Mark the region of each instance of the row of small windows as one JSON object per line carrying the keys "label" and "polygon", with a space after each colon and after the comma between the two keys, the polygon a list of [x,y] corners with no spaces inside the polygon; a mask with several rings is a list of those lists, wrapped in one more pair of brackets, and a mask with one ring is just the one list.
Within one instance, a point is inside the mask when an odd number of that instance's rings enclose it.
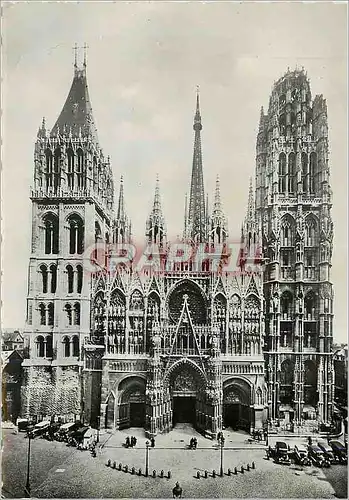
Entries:
{"label": "row of small windows", "polygon": [[[295,243],[295,231],[296,225],[294,220],[291,217],[287,216],[282,219],[281,224],[281,246],[288,247],[294,247]],[[305,231],[304,238],[304,243],[306,247],[316,246],[317,242],[316,238],[318,225],[316,219],[310,216],[306,219],[304,227]]]}
{"label": "row of small windows", "polygon": [[[77,149],[76,156],[73,150],[69,148],[66,153],[67,155],[67,180],[69,188],[74,189],[75,187],[80,189],[85,187],[86,183],[86,171],[84,161],[84,154],[81,148]],[[46,182],[46,188],[52,188],[56,191],[60,185],[61,175],[61,152],[60,148],[56,148],[53,154],[50,149],[45,150],[46,164],[46,170],[45,174]]]}
{"label": "row of small windows", "polygon": [[[41,274],[42,288],[42,293],[55,293],[57,286],[57,265],[52,264],[48,267],[44,264],[42,264],[39,269]],[[82,290],[83,278],[83,269],[81,265],[77,265],[75,270],[71,265],[66,266],[67,280],[67,293],[74,293],[74,291],[80,294]]]}
{"label": "row of small windows", "polygon": [[[291,152],[288,156],[288,161],[285,153],[281,153],[279,156],[279,193],[295,193],[297,189],[296,154]],[[317,157],[314,152],[309,155],[303,152],[301,156],[302,174],[302,188],[303,192],[312,194],[316,192],[317,188],[317,176],[316,167]]]}
{"label": "row of small windows", "polygon": [[[38,307],[40,318],[40,325],[45,326],[54,326],[54,302],[47,303],[49,304],[40,303]],[[67,326],[80,325],[81,310],[79,302],[72,305],[67,303],[64,308],[66,315],[66,320]]]}
{"label": "row of small windows", "polygon": [[[68,218],[69,246],[69,254],[83,254],[84,224],[81,218],[77,215],[73,215]],[[59,221],[57,216],[53,214],[48,214],[44,217],[45,243],[45,254],[58,254],[59,250]]]}
{"label": "row of small windows", "polygon": [[[44,337],[40,335],[35,339],[36,347],[36,355],[41,358],[48,357],[52,357],[53,355],[52,336]],[[63,353],[63,357],[72,357],[70,356],[79,357],[79,340],[78,336],[75,336],[71,339],[67,336],[62,339]]]}

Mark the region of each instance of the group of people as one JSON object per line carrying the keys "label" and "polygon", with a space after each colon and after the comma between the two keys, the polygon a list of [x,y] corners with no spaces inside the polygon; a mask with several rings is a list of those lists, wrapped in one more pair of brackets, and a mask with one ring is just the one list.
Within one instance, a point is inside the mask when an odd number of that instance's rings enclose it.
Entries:
{"label": "group of people", "polygon": [[131,436],[131,439],[128,435],[126,438],[125,444],[126,448],[133,447],[135,446],[137,442],[137,438],[133,436]]}
{"label": "group of people", "polygon": [[196,437],[192,437],[190,440],[190,446],[189,444],[190,449],[196,449],[197,447],[197,439]]}

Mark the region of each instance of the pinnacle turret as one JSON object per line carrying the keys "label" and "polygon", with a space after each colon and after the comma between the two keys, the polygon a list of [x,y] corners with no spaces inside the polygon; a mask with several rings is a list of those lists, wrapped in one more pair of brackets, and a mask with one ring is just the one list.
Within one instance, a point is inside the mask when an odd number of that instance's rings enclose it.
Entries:
{"label": "pinnacle turret", "polygon": [[220,190],[220,184],[219,177],[217,174],[214,201],[210,223],[210,239],[212,243],[222,243],[225,241],[228,234],[227,227],[227,223],[225,215],[223,211]]}
{"label": "pinnacle turret", "polygon": [[146,226],[146,234],[148,241],[153,243],[162,244],[166,233],[166,227],[161,205],[160,189],[159,184],[159,179],[157,175],[156,181],[154,198],[152,210],[148,218]]}
{"label": "pinnacle turret", "polygon": [[115,223],[115,243],[124,243],[129,241],[131,236],[131,224],[126,214],[124,194],[123,176],[121,176],[120,181],[120,186],[118,204],[117,215]]}

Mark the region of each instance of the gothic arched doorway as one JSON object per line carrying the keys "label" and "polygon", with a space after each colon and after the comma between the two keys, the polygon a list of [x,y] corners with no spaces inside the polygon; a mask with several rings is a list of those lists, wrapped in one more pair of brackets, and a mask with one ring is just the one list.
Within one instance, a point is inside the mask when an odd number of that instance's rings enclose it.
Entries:
{"label": "gothic arched doorway", "polygon": [[223,389],[223,423],[224,427],[229,427],[235,430],[241,429],[249,431],[250,430],[251,414],[250,406],[251,402],[250,387],[247,382],[239,379],[227,381]]}
{"label": "gothic arched doorway", "polygon": [[205,383],[203,378],[199,371],[190,363],[181,363],[170,373],[169,382],[172,404],[173,426],[179,423],[188,423],[196,427],[198,423],[198,414],[200,411],[201,394],[205,388]]}
{"label": "gothic arched doorway", "polygon": [[145,427],[145,381],[139,377],[128,377],[119,384],[118,390],[119,394],[118,405],[118,429],[130,427]]}

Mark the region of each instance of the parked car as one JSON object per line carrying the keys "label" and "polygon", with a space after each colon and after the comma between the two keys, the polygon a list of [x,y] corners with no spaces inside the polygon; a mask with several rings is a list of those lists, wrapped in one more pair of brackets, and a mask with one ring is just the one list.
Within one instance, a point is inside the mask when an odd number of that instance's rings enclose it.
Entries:
{"label": "parked car", "polygon": [[296,464],[303,466],[311,465],[311,461],[308,456],[308,452],[307,447],[301,444],[297,444],[294,448],[294,459]]}
{"label": "parked car", "polygon": [[322,440],[319,440],[317,444],[319,448],[323,451],[324,455],[325,458],[330,461],[331,464],[338,463],[339,461],[338,457],[335,456],[333,452],[332,448],[326,441]]}
{"label": "parked car", "polygon": [[19,432],[23,431],[26,432],[28,428],[28,427],[32,427],[34,426],[34,422],[28,419],[24,418],[18,418],[17,420],[17,424],[18,430]]}
{"label": "parked car", "polygon": [[318,446],[314,445],[309,445],[308,447],[308,451],[309,457],[313,465],[314,465],[318,467],[330,467],[330,462],[325,457],[323,452]]}
{"label": "parked car", "polygon": [[45,437],[50,440],[53,441],[58,432],[61,426],[61,423],[57,422],[51,422],[51,423],[48,429],[47,430]]}
{"label": "parked car", "polygon": [[333,451],[333,453],[337,458],[340,462],[338,463],[347,464],[347,451],[343,443],[337,440],[332,440],[328,442]]}
{"label": "parked car", "polygon": [[43,421],[36,424],[35,424],[34,428],[29,431],[28,432],[30,437],[33,438],[38,437],[36,436],[44,435],[47,431],[50,425],[50,421]]}
{"label": "parked car", "polygon": [[286,443],[280,441],[276,442],[275,447],[271,447],[270,445],[267,452],[268,458],[270,457],[274,459],[275,463],[286,465],[290,465],[291,461],[288,454],[288,448],[286,444]]}
{"label": "parked car", "polygon": [[79,427],[83,425],[78,421],[76,422],[69,422],[62,425],[61,426],[59,430],[56,434],[56,439],[59,441],[68,441],[69,437],[70,437],[69,434],[79,428]]}

